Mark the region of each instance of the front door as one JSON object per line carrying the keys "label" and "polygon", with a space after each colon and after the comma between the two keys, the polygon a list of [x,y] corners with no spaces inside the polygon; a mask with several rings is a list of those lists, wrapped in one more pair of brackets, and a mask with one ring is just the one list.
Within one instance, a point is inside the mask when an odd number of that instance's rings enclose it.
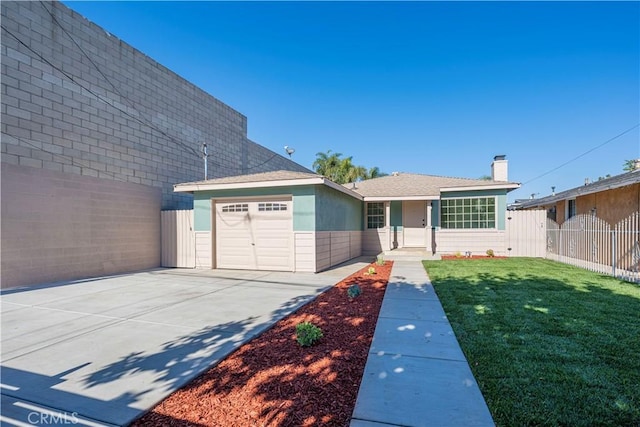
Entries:
{"label": "front door", "polygon": [[426,229],[427,225],[426,208],[426,201],[403,201],[403,216],[404,246],[407,247],[426,247]]}

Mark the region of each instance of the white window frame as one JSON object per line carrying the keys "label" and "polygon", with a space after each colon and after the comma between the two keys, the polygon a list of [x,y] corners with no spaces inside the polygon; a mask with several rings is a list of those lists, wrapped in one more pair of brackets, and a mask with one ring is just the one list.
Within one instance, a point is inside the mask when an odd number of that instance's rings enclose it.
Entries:
{"label": "white window frame", "polygon": [[[440,200],[440,226],[442,230],[496,230],[498,227],[498,203],[497,196],[474,196],[472,197],[453,197]],[[483,219],[477,218],[473,218],[474,213],[472,210],[473,205],[469,204],[469,212],[464,211],[467,206],[464,205],[460,206],[463,210],[461,213],[455,212],[448,212],[448,202],[462,200],[479,200],[482,199],[493,199],[493,227],[486,226],[491,220],[489,218]],[[454,215],[457,217],[453,220],[453,227],[449,227],[450,219],[445,220],[445,216]],[[478,215],[488,215],[492,212],[479,212]],[[479,227],[473,227],[473,223],[477,221]],[[454,209],[459,207],[454,205]],[[484,226],[479,226],[484,222]],[[464,225],[469,223],[469,227]],[[462,227],[457,225],[462,223]]]}
{"label": "white window frame", "polygon": [[230,203],[232,204],[227,204],[222,206],[221,208],[221,212],[223,213],[244,212],[248,212],[248,204],[246,203]]}
{"label": "white window frame", "polygon": [[[366,208],[365,217],[366,225],[365,223],[366,228],[371,230],[384,228],[386,225],[386,207],[385,202],[366,202]],[[381,209],[381,213],[377,213],[371,214],[369,210],[369,207],[374,205],[379,205]],[[376,226],[370,226],[370,219],[373,219],[376,218]],[[381,224],[379,222],[381,218]]]}
{"label": "white window frame", "polygon": [[[576,199],[574,198],[572,199],[567,199],[565,205],[565,221],[568,220],[573,217],[576,216],[577,212]],[[573,209],[571,209],[571,205],[573,205]]]}

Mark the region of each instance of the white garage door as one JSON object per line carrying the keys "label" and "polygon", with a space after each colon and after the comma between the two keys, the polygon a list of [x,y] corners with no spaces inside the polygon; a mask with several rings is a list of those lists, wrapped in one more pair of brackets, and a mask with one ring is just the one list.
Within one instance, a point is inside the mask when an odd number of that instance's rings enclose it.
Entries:
{"label": "white garage door", "polygon": [[293,247],[292,206],[291,200],[281,199],[274,199],[264,200],[229,200],[216,202],[216,254],[217,268],[267,270],[293,271]]}

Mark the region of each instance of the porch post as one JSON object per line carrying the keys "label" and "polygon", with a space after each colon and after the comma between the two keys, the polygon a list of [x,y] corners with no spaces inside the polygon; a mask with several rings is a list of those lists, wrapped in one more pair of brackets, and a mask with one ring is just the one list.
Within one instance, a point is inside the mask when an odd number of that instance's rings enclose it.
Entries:
{"label": "porch post", "polygon": [[425,249],[428,251],[431,247],[431,241],[432,237],[431,232],[431,226],[432,220],[431,222],[432,210],[432,203],[429,199],[424,203],[426,203],[426,207],[425,230],[424,229],[425,236]]}
{"label": "porch post", "polygon": [[387,236],[386,237],[386,248],[382,248],[385,250],[391,250],[392,245],[391,241],[392,235],[390,225],[390,201],[386,201],[388,202],[384,202],[385,214],[385,227]]}

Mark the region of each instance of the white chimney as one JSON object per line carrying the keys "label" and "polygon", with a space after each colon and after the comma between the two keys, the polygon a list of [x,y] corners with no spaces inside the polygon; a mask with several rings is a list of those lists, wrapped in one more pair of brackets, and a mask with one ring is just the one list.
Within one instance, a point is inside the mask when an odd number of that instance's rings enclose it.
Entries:
{"label": "white chimney", "polygon": [[491,165],[491,177],[493,181],[508,182],[508,163],[505,155],[496,155]]}

